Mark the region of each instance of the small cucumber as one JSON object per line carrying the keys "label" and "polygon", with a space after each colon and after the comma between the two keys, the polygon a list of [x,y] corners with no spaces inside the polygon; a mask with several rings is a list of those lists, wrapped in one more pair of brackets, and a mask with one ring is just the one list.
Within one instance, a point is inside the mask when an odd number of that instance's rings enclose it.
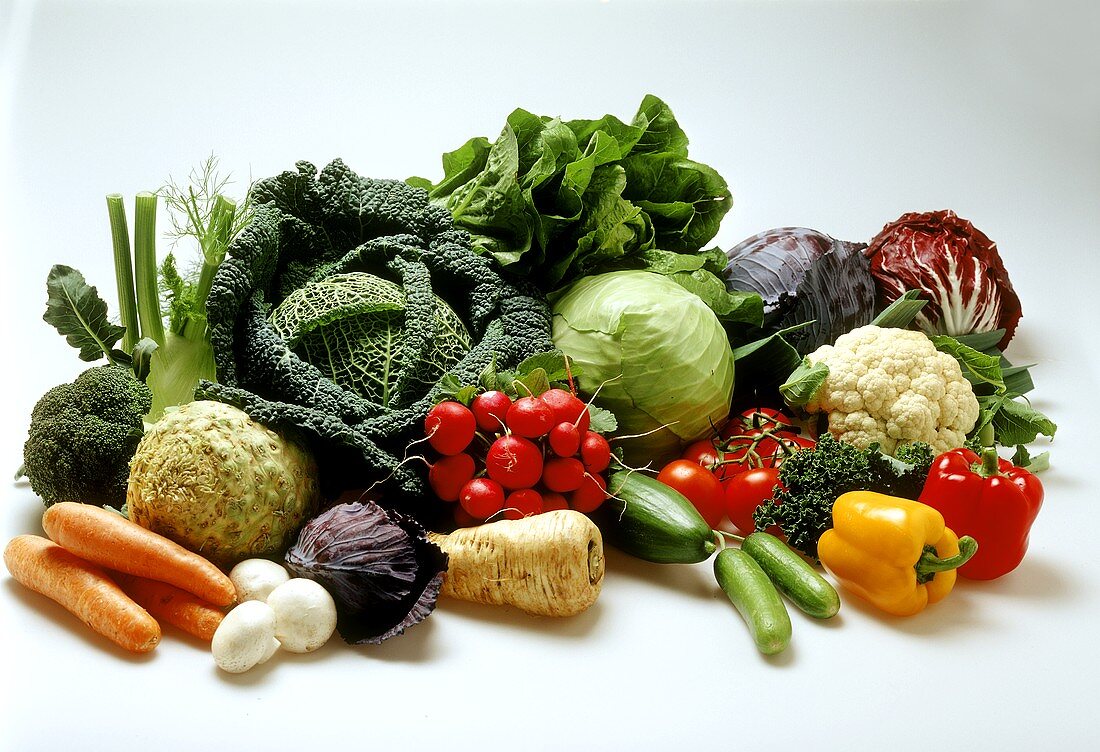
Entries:
{"label": "small cucumber", "polygon": [[714,572],[718,583],[745,620],[755,644],[763,654],[772,655],[783,651],[790,642],[792,631],[789,615],[782,599],[775,586],[753,558],[739,549],[728,548],[719,552],[714,561]]}
{"label": "small cucumber", "polygon": [[608,542],[636,557],[656,563],[697,563],[705,560],[716,550],[715,533],[689,501],[674,489],[640,472],[623,470],[611,474],[608,487],[609,497],[601,507],[598,522]]}
{"label": "small cucumber", "polygon": [[740,549],[753,558],[781,592],[785,594],[800,610],[815,618],[824,619],[834,616],[840,608],[840,599],[835,588],[830,584],[803,559],[782,541],[774,536],[763,532],[754,532],[745,538]]}

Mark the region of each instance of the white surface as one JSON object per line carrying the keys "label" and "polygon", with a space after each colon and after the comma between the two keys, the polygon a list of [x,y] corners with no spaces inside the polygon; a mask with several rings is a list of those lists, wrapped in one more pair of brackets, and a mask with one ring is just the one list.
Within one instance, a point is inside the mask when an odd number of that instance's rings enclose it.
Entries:
{"label": "white surface", "polygon": [[[514,106],[569,117],[630,116],[647,91],[666,99],[692,139],[692,156],[719,169],[736,199],[718,238],[724,247],[771,226],[796,224],[863,241],[904,211],[953,208],[997,240],[1026,313],[1010,355],[1037,363],[1035,403],[1060,423],[1045,504],[1022,568],[997,583],[962,583],[948,600],[909,620],[884,619],[847,596],[840,617],[822,625],[793,612],[794,643],[777,659],[762,658],[704,566],[659,568],[611,554],[605,592],[589,613],[563,622],[447,602],[425,623],[383,646],[352,649],[335,640],[315,655],[282,655],[242,677],[219,675],[203,646],[171,633],[150,658],[132,658],[110,648],[55,606],[0,576],[0,748],[14,750],[189,750],[202,748],[545,749],[793,748],[922,750],[947,746],[972,749],[1083,748],[1100,738],[1092,702],[1098,695],[1098,582],[1094,420],[1097,379],[1096,251],[1100,230],[1100,105],[1096,88],[1098,14],[1082,5],[977,3],[757,4],[600,2],[460,4],[132,3],[0,2],[2,165],[0,232],[5,358],[9,379],[1,405],[0,472],[17,466],[30,407],[45,388],[73,378],[83,364],[42,320],[45,275],[53,262],[75,265],[113,301],[110,241],[103,194],[153,188],[214,152],[240,178],[268,176],[306,158],[320,165],[339,155],[360,172],[381,177],[439,176],[439,155],[476,134],[495,135]],[[39,530],[40,505],[26,486],[5,484],[0,512],[2,537]]]}

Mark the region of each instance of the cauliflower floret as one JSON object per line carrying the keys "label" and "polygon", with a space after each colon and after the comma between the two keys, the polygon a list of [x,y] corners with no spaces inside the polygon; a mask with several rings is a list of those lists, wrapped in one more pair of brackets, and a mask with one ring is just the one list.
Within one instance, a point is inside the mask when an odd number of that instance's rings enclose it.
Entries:
{"label": "cauliflower floret", "polygon": [[828,413],[829,431],[838,439],[864,449],[877,441],[883,451],[892,453],[898,445],[915,441],[927,442],[937,453],[963,445],[967,432],[974,428],[979,415],[978,402],[957,361],[949,355],[938,351],[928,337],[921,332],[867,325],[838,337],[834,345],[819,348],[808,356],[810,363],[825,363],[829,369],[828,377],[805,408],[810,413]]}

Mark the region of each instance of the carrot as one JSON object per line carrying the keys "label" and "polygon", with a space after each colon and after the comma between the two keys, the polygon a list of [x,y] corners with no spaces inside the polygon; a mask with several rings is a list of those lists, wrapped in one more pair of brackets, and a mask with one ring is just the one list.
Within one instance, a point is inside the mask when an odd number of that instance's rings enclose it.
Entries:
{"label": "carrot", "polygon": [[166,538],[103,508],[74,502],[61,502],[48,507],[43,516],[43,528],[50,538],[78,556],[111,569],[172,584],[220,607],[231,605],[236,601],[236,590],[228,576],[206,559]]}
{"label": "carrot", "polygon": [[198,638],[209,642],[225,615],[223,611],[200,599],[196,596],[172,585],[159,581],[118,572],[110,573],[125,593],[154,617]]}
{"label": "carrot", "polygon": [[39,536],[20,535],[10,541],[4,550],[4,561],[13,578],[25,586],[57,602],[94,630],[128,651],[139,653],[151,651],[160,642],[161,628],[152,616],[126,595],[101,567],[80,558],[53,542]]}
{"label": "carrot", "polygon": [[430,538],[449,555],[448,569],[441,592],[448,596],[484,604],[511,605],[532,614],[550,616],[571,616],[586,610],[599,596],[604,576],[603,542],[599,529],[583,514],[569,510],[558,510],[516,520],[505,520],[458,530],[448,535],[430,534]]}

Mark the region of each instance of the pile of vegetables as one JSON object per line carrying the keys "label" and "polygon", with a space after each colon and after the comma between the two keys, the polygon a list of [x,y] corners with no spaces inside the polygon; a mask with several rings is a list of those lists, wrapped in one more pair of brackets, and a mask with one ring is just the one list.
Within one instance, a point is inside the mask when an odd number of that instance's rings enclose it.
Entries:
{"label": "pile of vegetables", "polygon": [[[688,157],[688,138],[664,101],[647,95],[632,119],[563,120],[515,109],[496,141],[477,136],[444,157],[441,180],[367,178],[337,159],[320,169],[309,163],[255,183],[235,202],[212,157],[180,184],[137,195],[132,248],[121,195],[107,196],[118,300],[116,324],[97,290],[74,268],[59,264],[48,273],[45,319],[94,367],[45,393],[32,410],[21,470],[46,506],[42,536],[18,535],[4,551],[13,578],[59,603],[112,642],[136,653],[155,649],[164,622],[208,643],[221,671],[246,672],[282,651],[311,653],[337,632],[347,643],[370,646],[398,636],[431,615],[442,595],[552,617],[576,616],[596,602],[605,579],[604,543],[651,562],[687,566],[711,560],[716,584],[743,618],[754,646],[771,656],[793,638],[788,603],[819,620],[836,615],[842,598],[830,580],[893,616],[913,616],[949,594],[959,578],[996,579],[1020,567],[1044,495],[1036,474],[1050,463],[1028,447],[1058,427],[1029,404],[1031,372],[1004,357],[1022,310],[994,242],[951,210],[905,214],[865,243],[839,240],[811,228],[783,227],[759,233],[728,250],[708,248],[733,200],[719,172]],[[189,238],[198,250],[192,274],[181,274],[174,251],[158,261],[155,218],[159,200],[168,208],[174,239]]]}

